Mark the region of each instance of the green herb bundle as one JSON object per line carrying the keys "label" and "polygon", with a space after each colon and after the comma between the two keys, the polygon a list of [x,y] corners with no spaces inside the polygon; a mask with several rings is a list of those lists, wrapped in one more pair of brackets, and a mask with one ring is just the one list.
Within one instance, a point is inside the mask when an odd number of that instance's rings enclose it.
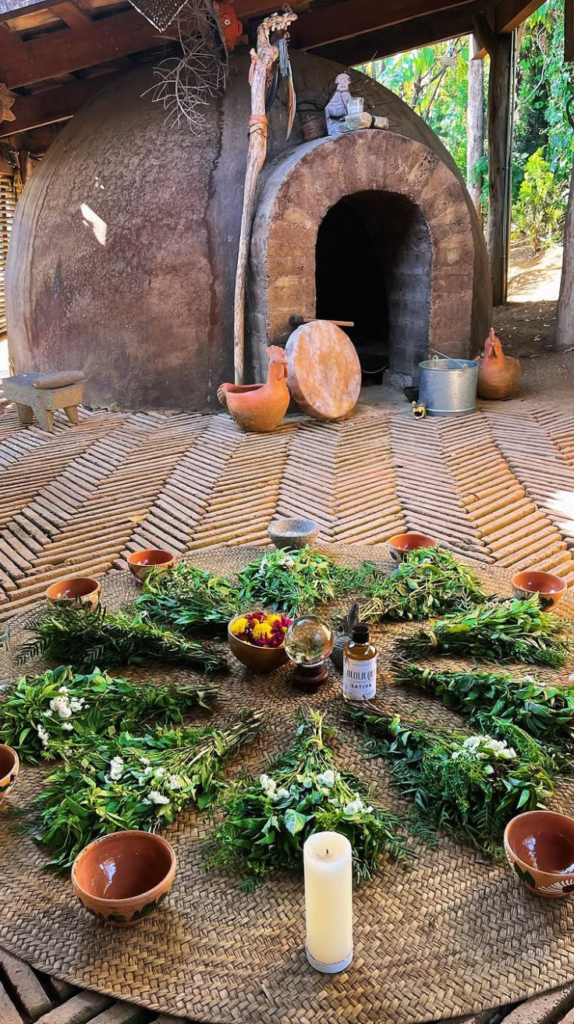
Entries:
{"label": "green herb bundle", "polygon": [[356,570],[338,565],[325,555],[306,547],[298,551],[274,550],[246,566],[238,575],[238,591],[244,607],[262,607],[281,611],[290,617],[312,610],[314,606],[329,602],[352,590],[360,588],[372,574],[373,568],[372,563],[364,563]]}
{"label": "green herb bundle", "polygon": [[180,723],[184,715],[196,708],[209,708],[208,701],[216,695],[217,689],[213,685],[191,686],[156,686],[151,683],[133,685],[126,679],[113,678],[97,669],[90,675],[77,675],[71,667],[63,666],[35,677],[21,677],[0,704],[0,741],[16,748],[22,760],[37,763],[39,756],[49,759],[66,756],[77,743],[90,743],[95,736],[112,735],[115,731],[136,728],[152,718],[157,724]]}
{"label": "green herb bundle", "polygon": [[308,720],[300,716],[295,741],[289,750],[273,762],[259,779],[244,780],[233,783],[223,799],[224,819],[208,840],[206,856],[208,865],[248,873],[247,886],[251,886],[275,870],[285,869],[301,872],[303,865],[303,846],[306,839],[315,832],[333,830],[345,834],[352,844],[354,876],[359,882],[371,877],[383,852],[387,852],[392,858],[406,859],[407,851],[399,817],[382,808],[371,806],[365,796],[365,785],[350,773],[338,770],[332,751],[324,741],[337,733],[323,726],[323,714],[311,710]]}
{"label": "green herb bundle", "polygon": [[213,652],[208,650],[199,642],[187,639],[150,622],[143,614],[129,615],[123,612],[109,613],[100,606],[94,610],[62,608],[48,614],[30,627],[36,634],[34,639],[22,646],[17,661],[22,662],[32,657],[40,656],[88,670],[100,665],[110,668],[114,666],[155,662],[177,663],[189,665],[209,671],[222,666],[225,662]]}
{"label": "green herb bundle", "polygon": [[262,727],[260,717],[254,712],[247,712],[226,727],[164,729],[160,725],[139,738],[125,732],[116,737],[93,738],[47,777],[43,791],[30,806],[16,813],[22,819],[16,829],[53,848],[54,856],[49,866],[63,870],[70,867],[78,852],[99,836],[122,830],[135,829],[153,831],[173,821],[187,804],[195,803],[201,810],[210,804],[221,785],[221,773],[226,758],[252,739]]}
{"label": "green herb bundle", "polygon": [[135,602],[136,609],[145,613],[149,618],[183,632],[200,629],[216,632],[225,632],[228,623],[242,608],[240,596],[234,584],[227,577],[219,577],[187,563],[181,563],[166,570],[152,570],[144,580],[142,595]]}
{"label": "green herb bundle", "polygon": [[401,638],[398,646],[405,655],[416,659],[431,654],[465,657],[471,657],[484,662],[518,661],[543,664],[558,667],[565,663],[568,653],[568,646],[561,638],[563,625],[555,616],[540,609],[537,594],[526,600],[509,600],[488,602],[460,614],[446,616],[441,620],[433,622],[430,627]]}
{"label": "green herb bundle", "polygon": [[352,717],[366,728],[367,749],[372,757],[384,757],[390,760],[395,779],[402,791],[414,800],[414,816],[451,834],[459,840],[469,842],[484,853],[499,858],[503,856],[501,844],[505,825],[517,812],[541,808],[554,791],[550,773],[556,770],[555,762],[534,740],[517,727],[497,720],[497,730],[504,739],[494,739],[486,734],[473,736],[450,729],[429,729],[422,723],[402,723],[399,716],[386,715],[373,707],[354,706],[351,711]]}
{"label": "green herb bundle", "polygon": [[418,620],[470,607],[485,600],[485,596],[477,576],[470,568],[458,561],[450,551],[434,548],[420,548],[409,553],[399,567],[388,576],[375,570],[373,582],[367,586],[363,597],[362,620],[370,622],[378,622],[384,619],[399,620]]}
{"label": "green herb bundle", "polygon": [[572,742],[574,719],[574,686],[552,686],[539,683],[529,675],[517,680],[509,673],[497,671],[481,672],[440,671],[410,663],[399,669],[398,681],[405,684],[413,684],[429,691],[438,697],[446,707],[451,707],[466,716],[470,724],[488,730],[493,718],[516,724],[540,741],[554,744],[561,741]]}

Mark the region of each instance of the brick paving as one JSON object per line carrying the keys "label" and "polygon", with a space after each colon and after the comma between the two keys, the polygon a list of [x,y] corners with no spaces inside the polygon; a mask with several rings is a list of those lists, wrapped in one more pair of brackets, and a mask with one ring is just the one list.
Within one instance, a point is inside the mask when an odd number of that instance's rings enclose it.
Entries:
{"label": "brick paving", "polygon": [[[432,534],[460,554],[515,571],[523,567],[543,567],[574,583],[574,412],[554,402],[529,400],[489,405],[468,418],[415,421],[405,412],[362,406],[354,418],[339,424],[323,424],[300,418],[289,419],[272,435],[243,435],[226,415],[94,412],[82,408],[78,428],[56,413],[53,435],[34,425],[23,428],[9,405],[0,417],[0,617],[4,619],[39,600],[48,584],[66,574],[98,575],[125,566],[128,551],[158,545],[179,553],[211,545],[266,543],[268,522],[280,515],[307,515],[319,521],[323,541],[367,544],[382,541],[406,528]],[[0,950],[0,1024],[88,1024],[170,1024],[174,1020],[59,983]],[[574,1024],[574,985],[515,1006],[465,1019],[469,1024]]]}

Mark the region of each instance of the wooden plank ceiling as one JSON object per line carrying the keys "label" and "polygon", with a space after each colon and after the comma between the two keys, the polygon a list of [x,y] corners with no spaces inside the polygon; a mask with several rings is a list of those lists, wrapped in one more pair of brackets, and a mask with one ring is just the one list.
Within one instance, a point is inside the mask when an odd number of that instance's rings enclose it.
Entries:
{"label": "wooden plank ceiling", "polygon": [[[13,110],[17,121],[0,123],[0,138],[68,119],[113,78],[139,63],[157,60],[164,51],[177,46],[173,28],[161,34],[125,0],[0,0],[0,80],[17,94]],[[493,33],[510,32],[540,4],[543,0],[295,0],[291,4],[299,16],[292,33],[292,46],[351,65],[394,54],[414,47],[472,32],[477,22],[487,25]],[[278,6],[267,0],[234,0],[235,10],[244,27],[244,42],[252,42],[258,19]]]}

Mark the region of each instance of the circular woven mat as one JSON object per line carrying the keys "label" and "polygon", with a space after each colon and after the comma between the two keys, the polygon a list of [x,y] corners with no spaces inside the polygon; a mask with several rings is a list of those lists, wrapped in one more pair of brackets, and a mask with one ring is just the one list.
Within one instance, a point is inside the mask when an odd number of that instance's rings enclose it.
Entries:
{"label": "circular woven mat", "polygon": [[[0,871],[2,882],[0,943],[35,966],[64,980],[160,1011],[205,1022],[369,1022],[401,1024],[466,1014],[521,999],[570,981],[574,973],[574,899],[545,900],[530,895],[506,866],[486,861],[475,851],[442,837],[435,850],[413,842],[418,858],[408,871],[383,860],[377,878],[354,893],[355,949],[352,967],[340,976],[324,976],[313,971],[304,957],[304,892],[301,878],[277,874],[251,894],[240,891],[236,878],[202,871],[201,846],[211,824],[207,814],[187,811],[164,833],[178,854],[176,883],[162,910],[133,929],[121,930],[96,923],[75,901],[68,880],[41,871],[48,856],[29,840],[12,835],[4,812],[10,804],[23,805],[41,788],[41,772],[26,766],[0,812]],[[397,811],[406,806],[394,791],[385,763],[361,757],[361,733],[346,722],[338,672],[332,670],[331,683],[311,698],[292,691],[288,667],[268,676],[252,676],[230,657],[231,673],[219,677],[222,699],[215,716],[222,720],[244,707],[263,708],[269,721],[266,731],[228,763],[228,774],[245,769],[259,775],[268,759],[286,748],[294,736],[293,712],[300,707],[319,706],[340,729],[336,760],[373,784],[376,797]],[[461,719],[432,699],[393,684],[387,670],[391,646],[404,625],[378,629],[379,664],[378,703],[407,717],[423,717],[428,724],[461,725]],[[193,562],[217,572],[233,573],[262,552],[252,548],[227,548],[193,552]],[[137,596],[138,588],[128,573],[111,572],[103,583],[104,600],[111,609]],[[386,547],[325,549],[337,559],[350,564],[361,558],[387,559]],[[475,566],[489,592],[509,595],[509,575],[499,570]],[[189,671],[167,669],[125,671],[134,679],[187,680],[198,677]],[[552,807],[574,812],[574,786],[561,786]],[[12,620],[13,650],[24,637],[29,612]],[[574,663],[557,673],[542,668],[537,675],[562,682],[574,668]],[[568,594],[560,614],[572,616],[574,602]],[[5,680],[16,673],[6,662],[1,670]]]}

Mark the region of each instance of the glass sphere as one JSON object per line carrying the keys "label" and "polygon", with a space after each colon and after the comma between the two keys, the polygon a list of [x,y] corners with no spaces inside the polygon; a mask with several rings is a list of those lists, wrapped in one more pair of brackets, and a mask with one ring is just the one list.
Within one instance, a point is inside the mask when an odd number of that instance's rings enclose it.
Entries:
{"label": "glass sphere", "polygon": [[334,643],[334,633],[329,625],[316,616],[304,616],[295,620],[287,631],[285,639],[285,649],[290,661],[298,665],[302,665],[311,667],[320,665],[330,656]]}

